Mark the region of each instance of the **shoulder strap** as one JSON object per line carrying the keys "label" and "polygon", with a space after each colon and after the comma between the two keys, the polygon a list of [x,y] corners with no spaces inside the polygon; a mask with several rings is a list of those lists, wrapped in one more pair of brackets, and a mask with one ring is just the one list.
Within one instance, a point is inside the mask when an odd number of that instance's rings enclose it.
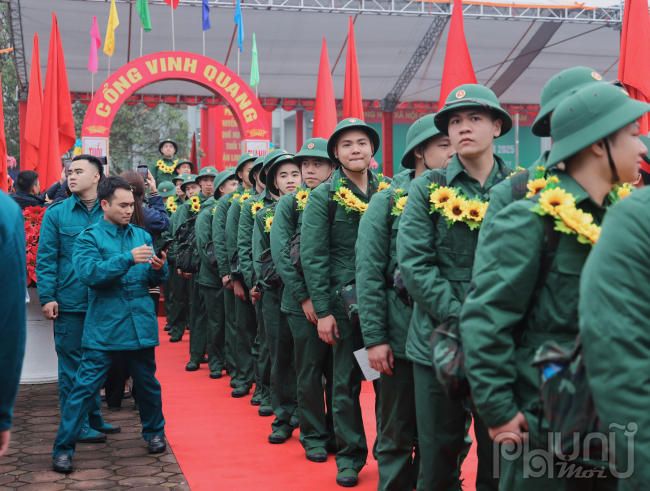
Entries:
{"label": "shoulder strap", "polygon": [[331,190],[328,193],[328,212],[329,216],[330,228],[333,226],[336,212],[336,203],[333,199],[335,192]]}
{"label": "shoulder strap", "polygon": [[299,214],[298,210],[297,209],[298,205],[298,201],[296,198],[295,193],[293,197],[292,207],[292,211],[294,226],[296,226],[298,222]]}
{"label": "shoulder strap", "polygon": [[510,177],[512,198],[513,202],[518,201],[524,198],[528,192],[527,185],[529,178],[529,170],[524,170],[514,174]]}

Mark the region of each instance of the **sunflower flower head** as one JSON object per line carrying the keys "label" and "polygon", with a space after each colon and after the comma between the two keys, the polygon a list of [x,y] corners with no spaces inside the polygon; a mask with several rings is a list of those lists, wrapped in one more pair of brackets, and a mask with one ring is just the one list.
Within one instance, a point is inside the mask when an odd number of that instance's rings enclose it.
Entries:
{"label": "sunflower flower head", "polygon": [[555,216],[560,208],[574,205],[575,203],[574,197],[563,189],[558,187],[559,188],[554,188],[544,191],[540,194],[539,203],[542,210],[551,215]]}
{"label": "sunflower flower head", "polygon": [[194,202],[191,206],[191,210],[195,213],[198,213],[200,210],[200,205],[195,203]]}
{"label": "sunflower flower head", "polygon": [[455,196],[446,201],[444,205],[444,214],[447,219],[452,222],[456,222],[461,221],[466,218],[467,214],[467,201],[461,197]]}
{"label": "sunflower flower head", "polygon": [[467,220],[471,220],[475,222],[479,222],[483,220],[486,211],[489,203],[485,203],[475,200],[466,201],[467,205],[466,211],[467,215]]}
{"label": "sunflower flower head", "polygon": [[309,195],[309,192],[305,190],[301,190],[296,193],[296,198],[298,201],[302,201],[307,199]]}
{"label": "sunflower flower head", "polygon": [[252,196],[247,192],[243,193],[239,199],[240,204],[244,202],[246,200],[250,198]]}
{"label": "sunflower flower head", "polygon": [[558,214],[564,223],[571,229],[579,233],[582,233],[589,228],[593,221],[593,216],[573,206],[568,206],[559,209]]}
{"label": "sunflower flower head", "polygon": [[556,176],[552,176],[548,177],[548,182],[551,183],[558,184],[560,182],[558,177]]}
{"label": "sunflower flower head", "polygon": [[251,206],[251,212],[253,216],[255,216],[257,212],[263,208],[264,207],[263,203],[259,202],[254,202]]}
{"label": "sunflower flower head", "polygon": [[353,194],[348,188],[344,187],[339,187],[341,188],[337,191],[340,197],[344,202],[350,198],[350,196],[353,196]]}
{"label": "sunflower flower head", "polygon": [[403,196],[396,201],[395,206],[396,206],[398,210],[403,211],[404,209],[404,207],[407,201],[408,196]]}
{"label": "sunflower flower head", "polygon": [[623,185],[624,186],[620,186],[617,190],[617,194],[620,199],[624,198],[630,195],[632,191],[631,187]]}
{"label": "sunflower flower head", "polygon": [[446,203],[453,198],[454,198],[458,195],[454,189],[447,187],[439,187],[433,191],[430,196],[430,202],[438,209],[445,207]]}
{"label": "sunflower flower head", "polygon": [[542,178],[538,178],[530,181],[527,184],[527,188],[530,192],[525,196],[530,197],[535,195],[542,191],[546,187],[548,183],[546,179]]}
{"label": "sunflower flower head", "polygon": [[385,182],[381,182],[378,187],[378,191],[382,191],[381,190],[390,188],[390,184]]}

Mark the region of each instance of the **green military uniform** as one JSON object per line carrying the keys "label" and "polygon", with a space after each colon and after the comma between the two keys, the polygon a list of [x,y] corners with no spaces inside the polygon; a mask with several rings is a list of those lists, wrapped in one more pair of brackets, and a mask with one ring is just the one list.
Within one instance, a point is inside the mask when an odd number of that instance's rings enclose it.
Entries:
{"label": "green military uniform", "polygon": [[[178,175],[176,168],[181,162],[179,158],[173,157],[171,159],[161,156],[161,158],[155,162],[150,163],[148,167],[156,183],[171,180]],[[172,143],[175,149],[175,155],[178,151],[178,145],[170,139],[165,139],[159,143],[159,151],[162,155],[162,146],[166,143]],[[183,162],[190,163],[192,166],[192,172],[194,169],[194,165],[189,161],[183,160]],[[164,170],[162,169],[171,169],[171,172]]]}
{"label": "green military uniform", "polygon": [[[333,425],[332,395],[333,377],[333,348],[319,338],[316,326],[306,318],[300,302],[310,299],[304,277],[299,274],[291,264],[289,253],[289,243],[294,236],[301,233],[304,206],[298,200],[297,193],[291,193],[280,198],[275,208],[273,223],[270,236],[272,256],[278,272],[283,280],[281,311],[286,315],[293,339],[297,380],[297,397],[300,416],[300,440],[309,460],[320,462],[327,460],[327,449],[336,451],[336,442]],[[318,157],[330,160],[327,151],[327,140],[320,138],[315,138],[305,141],[301,150],[293,159],[300,164],[303,157]],[[325,381],[325,405],[323,401],[323,377]]]}
{"label": "green military uniform", "polygon": [[[558,223],[550,213],[553,202],[572,206],[567,197],[547,198],[545,192],[515,203],[496,215],[485,231],[485,238],[476,255],[473,291],[468,295],[460,317],[460,331],[463,342],[466,370],[477,410],[490,429],[509,423],[520,411],[526,417],[529,434],[529,447],[533,450],[547,448],[547,422],[539,419],[536,406],[539,399],[540,371],[531,365],[535,352],[545,341],[554,341],[569,353],[573,348],[579,327],[578,296],[581,272],[597,236],[579,241],[569,219],[557,218],[566,225],[564,229],[550,228]],[[548,161],[551,166],[561,162],[633,121],[649,110],[650,105],[633,101],[618,88],[607,84],[594,84],[580,90],[559,104],[553,116],[552,136],[555,142]],[[616,483],[612,478],[570,479],[565,475],[546,473],[536,481],[530,480],[530,468],[523,455],[513,459],[502,455],[500,487],[505,490],[534,486],[541,489],[616,489]],[[558,171],[557,194],[563,190],[573,197],[576,208],[591,215],[594,225],[601,225],[606,203],[595,203],[585,189],[566,172]],[[515,343],[512,328],[523,324],[520,342]],[[555,251],[547,249],[547,243],[558,243]],[[508,237],[508,249],[503,247],[501,237]],[[553,257],[549,268],[546,259]],[[613,357],[608,350],[606,359]]]}
{"label": "green military uniform", "polygon": [[608,211],[600,236],[584,266],[580,282],[579,307],[580,329],[589,384],[598,415],[604,428],[615,437],[615,446],[609,453],[615,456],[619,491],[644,489],[650,478],[646,463],[650,458],[650,447],[647,435],[648,419],[647,364],[650,359],[647,323],[650,316],[650,302],[648,298],[648,261],[650,257],[650,221],[647,214],[650,209],[650,189],[645,188],[636,191]]}
{"label": "green military uniform", "polygon": [[[361,203],[366,204],[378,189],[379,183],[374,173],[368,171],[368,188],[362,192],[347,178],[344,169],[339,169],[334,172],[330,183],[324,183],[311,192],[305,208],[301,233],[301,259],[308,291],[316,313],[319,319],[333,315],[336,320],[339,335],[333,348],[334,362],[334,384],[333,393],[334,425],[338,450],[336,458],[338,472],[349,470],[357,473],[365,466],[368,452],[359,399],[361,387],[362,374],[352,352],[364,347],[361,331],[353,328],[343,308],[338,295],[344,285],[355,278],[355,247],[361,213],[355,210],[347,213],[345,208],[332,200],[339,186],[344,184]],[[363,129],[372,140],[375,152],[379,146],[379,135],[362,121],[352,118],[340,122],[328,143],[328,156],[335,161],[332,148],[341,132],[350,129]],[[356,484],[356,475],[350,474],[347,478]]]}
{"label": "green military uniform", "polygon": [[[465,438],[468,414],[460,401],[453,401],[447,397],[432,368],[430,341],[433,330],[451,314],[459,311],[472,276],[472,268],[479,230],[461,222],[448,226],[444,214],[430,215],[432,183],[440,181],[450,188],[457,188],[461,193],[484,202],[488,200],[491,188],[506,178],[512,172],[498,156],[494,156],[493,168],[483,185],[466,171],[456,153],[447,166],[425,172],[410,184],[408,202],[400,222],[397,243],[397,257],[404,284],[415,302],[406,342],[406,356],[413,364],[418,435],[421,457],[421,464],[417,487],[419,491],[432,490],[459,489],[460,462],[468,449]],[[451,92],[444,108],[435,115],[435,124],[442,133],[447,134],[448,108],[489,107],[502,122],[502,135],[508,132],[512,125],[509,115],[500,108],[497,98],[489,89],[476,85],[464,85]],[[492,471],[492,445],[486,428],[478,418],[474,418],[479,461],[476,485],[477,490],[496,489],[497,483]]]}
{"label": "green military uniform", "polygon": [[[569,95],[584,87],[593,83],[604,82],[602,76],[596,71],[586,67],[573,67],[560,72],[547,82],[543,89],[540,100],[540,110],[532,127],[533,135],[540,137],[550,137],[551,133],[550,124],[551,115],[557,106]],[[493,216],[517,198],[521,200],[523,191],[518,194],[516,190],[513,197],[513,182],[520,185],[534,178],[539,167],[545,167],[548,172],[553,170],[547,166],[547,161],[550,151],[545,151],[532,165],[523,171],[521,176],[513,177],[502,182],[490,190],[490,204],[483,220],[484,225],[490,222]],[[482,234],[479,234],[480,240],[482,240]]]}
{"label": "green military uniform", "polygon": [[[158,192],[161,197],[166,200],[165,205],[165,211],[169,219],[171,219],[173,206],[177,206],[176,202],[177,198],[175,185],[170,181],[158,183]],[[169,277],[161,286],[164,298],[164,307],[167,324],[165,328],[166,332],[170,330],[169,324],[173,293],[171,283],[171,271]],[[164,232],[156,239],[156,249],[160,250],[166,240]]]}

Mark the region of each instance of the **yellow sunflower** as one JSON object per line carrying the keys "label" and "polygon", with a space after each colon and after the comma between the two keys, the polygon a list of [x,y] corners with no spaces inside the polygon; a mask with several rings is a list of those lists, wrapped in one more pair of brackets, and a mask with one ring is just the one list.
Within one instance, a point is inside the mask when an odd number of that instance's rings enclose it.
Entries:
{"label": "yellow sunflower", "polygon": [[390,188],[390,184],[389,184],[385,182],[381,182],[378,187],[378,191],[382,191],[381,190]]}
{"label": "yellow sunflower", "polygon": [[196,213],[198,213],[200,210],[200,205],[195,203],[194,202],[191,206],[191,210]]}
{"label": "yellow sunflower", "polygon": [[270,229],[272,225],[273,219],[275,217],[271,216],[269,217],[267,217],[265,223],[265,228],[269,230],[271,230]]}
{"label": "yellow sunflower", "polygon": [[582,232],[582,234],[588,238],[592,243],[596,243],[598,239],[601,232],[601,227],[594,224],[590,224],[589,226],[585,227],[585,228]]}
{"label": "yellow sunflower", "polygon": [[345,187],[341,187],[338,192],[339,196],[341,200],[345,201],[351,197],[349,196],[353,196],[353,194],[350,190]]}
{"label": "yellow sunflower", "polygon": [[195,195],[190,198],[190,201],[194,204],[200,204],[200,200],[198,196]]}
{"label": "yellow sunflower", "polygon": [[467,217],[467,210],[468,204],[466,200],[460,197],[455,196],[446,201],[444,207],[444,213],[447,219],[455,222],[460,221]]}
{"label": "yellow sunflower", "polygon": [[548,178],[548,182],[557,184],[558,183],[560,182],[558,177],[556,176],[551,176]]}
{"label": "yellow sunflower", "polygon": [[488,203],[484,203],[476,200],[466,201],[467,205],[466,211],[467,215],[467,219],[472,220],[478,222],[482,221],[485,215],[487,209]]}
{"label": "yellow sunflower", "polygon": [[571,206],[569,206],[558,209],[558,214],[564,223],[570,228],[579,233],[583,233],[593,223],[593,217],[579,209]]}
{"label": "yellow sunflower", "polygon": [[398,210],[403,211],[404,209],[405,204],[407,200],[408,196],[403,196],[396,201],[395,206],[396,206]]}
{"label": "yellow sunflower", "polygon": [[352,194],[351,193],[344,201],[345,204],[350,207],[357,207],[360,202],[359,198],[358,198]]}
{"label": "yellow sunflower", "polygon": [[575,201],[572,195],[561,188],[554,188],[543,192],[540,194],[539,203],[543,211],[553,216],[557,215],[559,207],[573,206]]}
{"label": "yellow sunflower", "polygon": [[624,186],[620,186],[617,191],[617,194],[620,199],[624,198],[630,195],[632,191],[630,187]]}
{"label": "yellow sunflower", "polygon": [[432,192],[430,196],[430,202],[438,209],[443,208],[447,202],[451,199],[456,197],[456,191],[448,187],[440,187]]}
{"label": "yellow sunflower", "polygon": [[394,189],[396,190],[394,191],[396,195],[403,193],[403,189],[399,188],[398,189]]}
{"label": "yellow sunflower", "polygon": [[306,200],[308,197],[309,193],[305,190],[301,190],[296,193],[296,199],[299,201],[306,201]]}
{"label": "yellow sunflower", "polygon": [[530,197],[535,195],[542,191],[548,184],[546,179],[542,178],[538,178],[530,181],[527,184],[527,188],[530,192],[525,197]]}
{"label": "yellow sunflower", "polygon": [[251,212],[253,216],[255,216],[257,212],[263,208],[265,208],[264,207],[263,203],[259,202],[256,202],[251,205]]}
{"label": "yellow sunflower", "polygon": [[234,193],[232,197],[233,200],[238,198],[240,195],[240,193]]}
{"label": "yellow sunflower", "polygon": [[251,197],[251,195],[246,192],[239,198],[240,203],[244,203],[243,202]]}
{"label": "yellow sunflower", "polygon": [[357,207],[358,211],[359,211],[362,213],[363,213],[367,210],[368,206],[368,204],[361,202],[360,201]]}
{"label": "yellow sunflower", "polygon": [[546,170],[545,167],[541,166],[537,166],[537,171],[540,172],[544,172]]}
{"label": "yellow sunflower", "polygon": [[173,214],[177,209],[177,205],[174,205],[170,207],[170,210]]}

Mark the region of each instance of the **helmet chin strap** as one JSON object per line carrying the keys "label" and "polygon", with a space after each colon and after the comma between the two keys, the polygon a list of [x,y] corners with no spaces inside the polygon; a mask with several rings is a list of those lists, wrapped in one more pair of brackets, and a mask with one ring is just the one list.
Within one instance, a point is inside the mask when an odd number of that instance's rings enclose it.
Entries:
{"label": "helmet chin strap", "polygon": [[614,185],[620,182],[620,179],[617,173],[616,167],[612,157],[609,142],[607,138],[603,139],[607,154],[609,163],[610,169],[612,173],[612,179]]}
{"label": "helmet chin strap", "polygon": [[423,162],[425,167],[429,170],[432,170],[432,168],[427,164],[425,156],[423,146],[422,148],[422,144],[419,145],[419,146],[422,157]]}
{"label": "helmet chin strap", "polygon": [[360,174],[364,174],[366,173],[369,166],[368,164],[364,169],[360,171],[356,171],[348,168],[341,162],[341,167],[343,167],[346,171]]}

